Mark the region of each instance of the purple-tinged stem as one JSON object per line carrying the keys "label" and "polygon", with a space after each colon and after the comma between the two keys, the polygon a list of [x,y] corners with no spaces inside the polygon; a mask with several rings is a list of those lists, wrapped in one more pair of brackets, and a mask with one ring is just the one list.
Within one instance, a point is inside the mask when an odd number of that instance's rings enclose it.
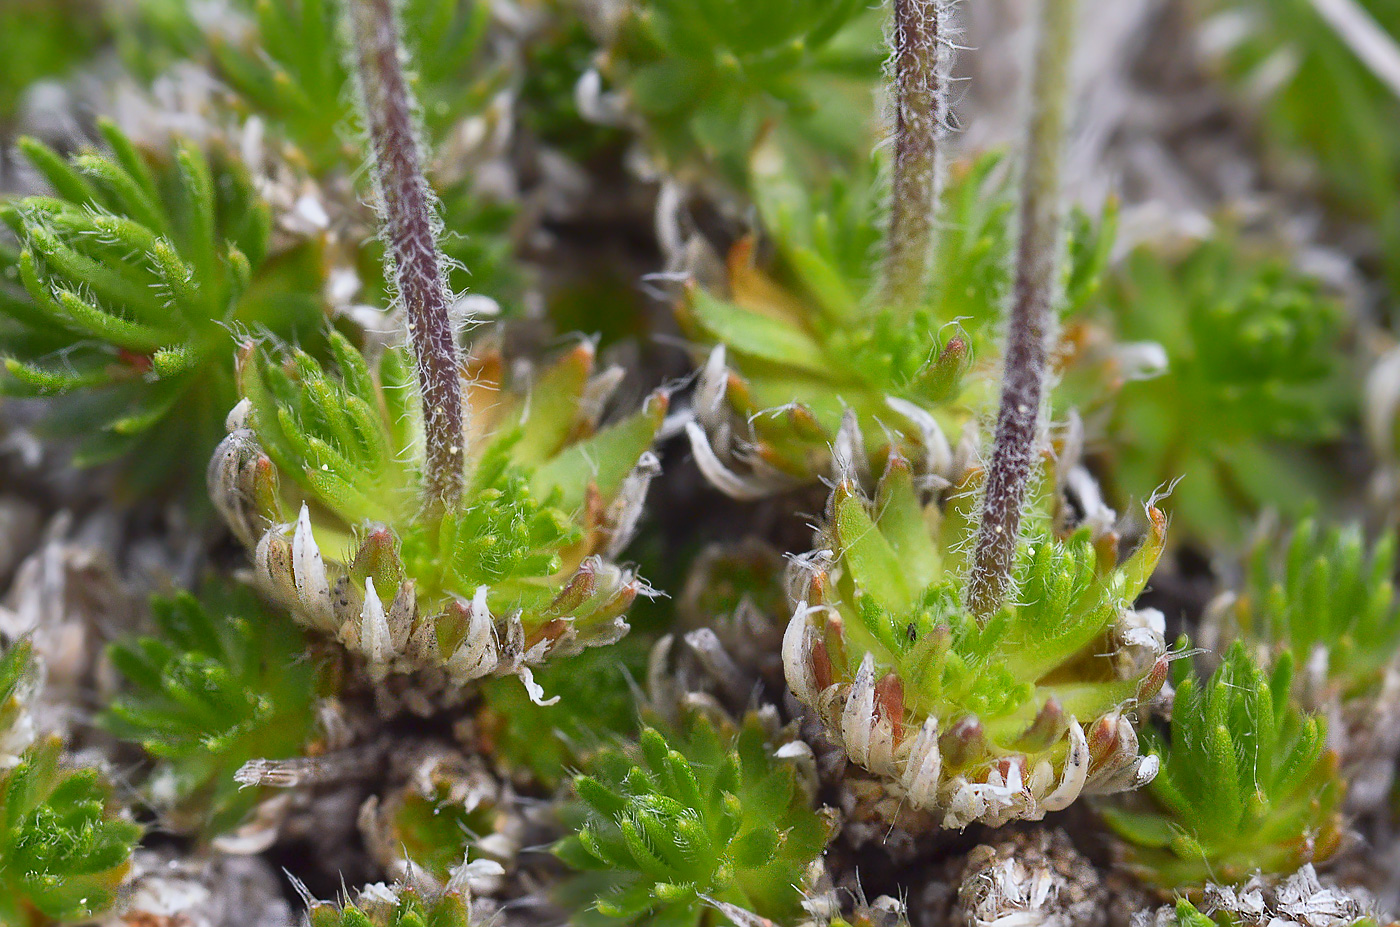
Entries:
{"label": "purple-tinged stem", "polygon": [[880,295],[886,305],[911,306],[919,299],[927,283],[940,181],[940,143],[948,119],[949,13],[945,0],[895,0],[891,33],[894,122],[894,154],[888,225]]}
{"label": "purple-tinged stem", "polygon": [[424,491],[428,505],[450,504],[461,496],[463,480],[463,414],[459,356],[449,312],[450,296],[437,243],[433,201],[424,178],[415,131],[413,99],[403,74],[395,0],[347,0],[352,22],[361,95],[374,156],[375,173],[393,278],[407,315],[410,342],[414,352],[425,422],[426,452]]}
{"label": "purple-tinged stem", "polygon": [[1067,114],[1069,74],[1076,0],[1042,0],[1039,41],[1036,54],[1020,210],[1020,231],[1015,282],[1006,339],[1002,394],[968,588],[968,608],[980,620],[986,620],[1000,608],[1012,590],[1014,563],[1027,487],[1034,467],[1048,368],[1048,344],[1053,326],[1052,302],[1060,258],[1062,214],[1060,183]]}

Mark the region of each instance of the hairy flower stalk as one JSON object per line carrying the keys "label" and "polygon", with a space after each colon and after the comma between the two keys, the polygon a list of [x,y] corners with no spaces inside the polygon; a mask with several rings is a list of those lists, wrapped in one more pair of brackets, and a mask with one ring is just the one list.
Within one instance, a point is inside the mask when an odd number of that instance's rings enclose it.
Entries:
{"label": "hairy flower stalk", "polygon": [[449,313],[449,296],[436,237],[436,224],[414,131],[413,102],[401,67],[399,33],[392,0],[349,0],[364,113],[374,152],[375,172],[393,276],[406,312],[423,404],[426,438],[424,491],[430,506],[452,503],[461,496],[464,478],[462,464],[463,423],[459,357]]}
{"label": "hairy flower stalk", "polygon": [[940,142],[947,118],[948,56],[946,34],[950,14],[943,0],[895,0],[891,38],[895,128],[889,221],[881,293],[884,303],[896,306],[913,306],[926,285],[931,263],[931,245],[940,184]]}
{"label": "hairy flower stalk", "polygon": [[1039,43],[1034,74],[1021,203],[1017,267],[1006,344],[1002,394],[968,593],[968,608],[983,621],[995,613],[1009,594],[1024,499],[1033,464],[1047,374],[1047,345],[1052,326],[1052,301],[1061,235],[1060,175],[1068,96],[1068,72],[1076,5],[1074,0],[1043,0]]}

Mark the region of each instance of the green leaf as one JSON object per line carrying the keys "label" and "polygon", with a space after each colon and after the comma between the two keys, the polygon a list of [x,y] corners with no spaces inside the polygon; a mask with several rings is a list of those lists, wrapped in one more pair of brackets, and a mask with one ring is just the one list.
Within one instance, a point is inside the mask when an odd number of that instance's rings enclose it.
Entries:
{"label": "green leaf", "polygon": [[836,489],[834,509],[834,525],[842,546],[843,558],[849,564],[855,584],[889,611],[902,612],[913,606],[915,593],[906,577],[901,557],[870,517],[865,503],[851,487],[844,484]]}
{"label": "green leaf", "polygon": [[559,507],[567,511],[577,511],[584,503],[588,485],[593,484],[605,498],[615,495],[644,452],[650,448],[665,417],[669,403],[664,393],[657,393],[649,397],[642,410],[584,440],[571,444],[535,471],[531,479],[532,488],[540,498],[549,498],[558,492]]}
{"label": "green leaf", "polygon": [[712,338],[729,346],[732,350],[818,374],[828,372],[831,364],[820,344],[810,335],[791,323],[717,299],[698,288],[691,290],[691,305],[697,320]]}

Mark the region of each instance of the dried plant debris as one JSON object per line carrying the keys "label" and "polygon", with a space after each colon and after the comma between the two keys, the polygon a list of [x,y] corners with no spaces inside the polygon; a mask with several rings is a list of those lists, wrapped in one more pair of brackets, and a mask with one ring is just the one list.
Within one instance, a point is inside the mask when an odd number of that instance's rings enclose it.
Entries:
{"label": "dried plant debris", "polygon": [[1342,889],[1324,882],[1310,863],[1275,885],[1257,877],[1237,886],[1208,885],[1198,906],[1184,899],[1171,906],[1140,913],[1133,922],[1141,927],[1160,924],[1199,927],[1209,924],[1238,925],[1296,924],[1302,927],[1368,927],[1386,922],[1378,913],[1373,899],[1363,891]]}
{"label": "dried plant debris", "polygon": [[1095,866],[1077,851],[1062,831],[1048,830],[1015,836],[995,845],[980,845],[969,852],[958,890],[953,922],[964,927],[1007,927],[1018,924],[1046,927],[1096,927],[1105,923],[1108,890]]}
{"label": "dried plant debris", "polygon": [[133,858],[132,871],[125,888],[123,911],[99,921],[105,927],[144,927],[148,925],[187,925],[191,927],[286,927],[293,919],[276,871],[261,858],[233,856],[177,857],[168,852],[141,850]]}
{"label": "dried plant debris", "polygon": [[1394,793],[1400,734],[1396,528],[1400,520],[1400,211],[1400,17],[1381,0],[7,0],[0,11],[0,927],[725,927],[1373,927],[1400,901]]}

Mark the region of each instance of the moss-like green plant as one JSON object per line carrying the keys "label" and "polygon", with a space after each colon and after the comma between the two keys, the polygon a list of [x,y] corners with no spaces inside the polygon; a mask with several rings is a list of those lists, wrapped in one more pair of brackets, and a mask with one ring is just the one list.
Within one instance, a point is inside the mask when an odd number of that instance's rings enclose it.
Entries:
{"label": "moss-like green plant", "polygon": [[790,150],[837,157],[838,164],[867,147],[874,129],[869,84],[879,75],[879,16],[860,0],[785,0],[781,3],[741,4],[728,0],[647,0],[626,5],[605,57],[605,77],[623,93],[628,108],[636,113],[653,155],[670,171],[716,170],[731,183],[743,185],[751,150],[765,130],[777,132]]}
{"label": "moss-like green plant", "polygon": [[108,910],[116,900],[116,892],[129,869],[133,846],[141,836],[141,828],[118,813],[110,786],[96,769],[67,769],[62,764],[62,740],[55,735],[34,740],[33,723],[25,711],[40,670],[31,644],[22,640],[0,652],[0,923],[8,927],[46,927],[51,924],[86,921]]}
{"label": "moss-like green plant", "polygon": [[803,562],[799,603],[784,640],[784,663],[791,690],[814,711],[852,760],[884,778],[912,807],[935,812],[945,828],[1035,818],[1067,806],[1079,795],[1135,787],[1152,778],[1156,761],[1139,757],[1135,733],[1123,712],[1154,695],[1165,680],[1167,667],[1161,630],[1147,613],[1133,612],[1132,603],[1147,582],[1165,542],[1165,515],[1152,508],[1150,536],[1128,560],[1117,562],[1117,534],[1086,525],[1067,537],[1056,537],[1042,515],[1018,549],[1014,575],[1019,594],[982,623],[962,601],[973,476],[954,490],[946,508],[921,500],[906,461],[893,457],[872,501],[848,481],[836,486],[814,556]]}
{"label": "moss-like green plant", "polygon": [[237,333],[257,331],[302,338],[307,349],[315,351],[323,322],[323,272],[317,240],[277,241],[270,209],[235,156],[217,145],[206,151],[189,141],[177,141],[167,150],[141,149],[111,123],[101,124],[109,153],[85,152],[66,160],[36,141],[20,145],[54,193],[12,201],[0,213],[19,239],[20,252],[0,251],[7,277],[21,285],[0,284],[0,388],[11,395],[55,397],[49,428],[78,439],[76,462],[86,465],[121,458],[133,490],[146,493],[182,481],[191,449],[216,446],[224,414],[236,399],[232,362]]}
{"label": "moss-like green plant", "polygon": [[[775,175],[760,182],[760,202],[787,264],[798,271],[791,285],[775,279],[755,265],[755,240],[745,238],[728,254],[726,288],[718,294],[691,284],[678,308],[678,320],[694,342],[712,352],[701,381],[698,413],[708,441],[699,442],[700,428],[691,429],[697,457],[712,480],[734,494],[758,494],[818,476],[830,468],[832,447],[846,408],[856,409],[862,440],[861,455],[879,455],[881,445],[893,436],[913,460],[923,461],[932,454],[925,433],[936,426],[918,411],[958,400],[973,346],[955,323],[962,313],[946,314],[939,299],[896,307],[875,303],[871,291],[877,284],[871,269],[879,252],[879,188],[875,169],[849,183],[835,182],[822,203],[791,176]],[[992,209],[997,218],[978,213],[969,227],[955,222],[964,243],[989,233],[1003,246],[1005,210]],[[958,264],[962,272],[943,292],[952,299],[966,298],[962,284],[987,268],[974,261]],[[962,326],[976,332],[994,313],[999,290],[979,292],[988,299]],[[987,175],[975,170],[960,189],[981,191]],[[1007,252],[994,245],[995,255],[980,254],[993,263]],[[956,191],[948,199],[966,209]]]}
{"label": "moss-like green plant", "polygon": [[140,744],[158,763],[149,785],[165,812],[167,824],[217,834],[236,826],[262,795],[257,789],[240,789],[233,774],[249,760],[289,758],[304,755],[316,735],[313,705],[318,689],[318,667],[306,654],[307,640],[295,626],[269,615],[248,593],[212,594],[206,604],[188,593],[152,602],[156,634],[113,644],[108,657],[126,679],[126,690],[106,712],[103,724],[117,736]]}
{"label": "moss-like green plant", "polygon": [[707,923],[714,902],[736,905],[759,916],[779,920],[799,915],[810,866],[822,855],[829,827],[813,807],[793,765],[779,758],[760,718],[752,713],[734,730],[697,714],[683,721],[684,729],[669,737],[647,727],[635,747],[600,754],[574,783],[584,811],[578,832],[557,845],[555,852],[573,868],[600,876],[580,882],[597,893],[592,910],[577,922],[686,925]]}
{"label": "moss-like green plant", "polygon": [[40,740],[23,755],[20,763],[0,776],[0,923],[22,927],[40,927],[44,924],[86,921],[109,909],[116,899],[116,892],[130,866],[131,852],[141,833],[140,826],[117,815],[109,786],[95,769],[66,770],[61,764],[62,743],[56,736]]}
{"label": "moss-like green plant", "polygon": [[471,898],[465,891],[448,890],[433,898],[408,887],[377,884],[361,889],[355,901],[341,904],[329,902],[313,902],[307,915],[310,927],[469,927],[473,924]]}
{"label": "moss-like green plant", "polygon": [[1325,528],[1312,519],[1300,522],[1282,544],[1263,539],[1252,552],[1245,587],[1228,601],[1229,632],[1268,651],[1292,650],[1298,662],[1309,667],[1294,681],[1313,691],[1305,699],[1315,711],[1333,698],[1347,701],[1376,696],[1400,643],[1400,604],[1396,601],[1394,579],[1397,556],[1395,534],[1389,531],[1369,544],[1359,524]]}
{"label": "moss-like green plant", "polygon": [[1115,459],[1112,480],[1121,498],[1142,496],[1180,477],[1173,507],[1182,536],[1207,542],[1239,540],[1250,515],[1267,506],[1293,516],[1329,485],[1316,453],[1321,445],[1339,436],[1348,416],[1347,382],[1340,351],[1346,316],[1318,283],[1295,270],[1281,259],[1224,236],[1207,240],[1179,258],[1140,248],[1129,257],[1105,295],[1112,328],[1120,341],[1157,342],[1165,351],[1169,368],[1162,377],[1124,384],[1108,429]]}
{"label": "moss-like green plant", "polygon": [[1344,785],[1338,774],[1336,754],[1328,749],[1322,720],[1303,713],[1291,698],[1293,659],[1286,651],[1268,674],[1253,661],[1243,644],[1235,644],[1207,683],[1179,672],[1169,738],[1149,729],[1143,740],[1162,765],[1158,777],[1137,799],[1102,809],[1106,823],[1121,840],[1120,851],[1124,865],[1142,879],[1169,892],[1198,894],[1207,883],[1239,883],[1256,871],[1271,877],[1289,875],[1305,863],[1325,860],[1337,850],[1342,834],[1340,807]]}
{"label": "moss-like green plant", "polygon": [[1218,643],[1240,640],[1263,661],[1288,650],[1300,668],[1293,680],[1294,696],[1302,707],[1330,719],[1329,744],[1337,750],[1349,781],[1348,801],[1354,809],[1382,803],[1393,778],[1394,756],[1400,744],[1392,719],[1400,712],[1400,665],[1396,665],[1400,636],[1400,606],[1395,597],[1396,538],[1390,531],[1368,544],[1360,525],[1325,528],[1307,519],[1287,539],[1261,538],[1250,558],[1246,580],[1241,590],[1220,596],[1208,611],[1205,630]]}
{"label": "moss-like green plant", "polygon": [[648,451],[668,407],[664,394],[653,395],[642,410],[608,427],[598,428],[600,381],[593,375],[593,350],[582,344],[540,374],[532,389],[516,391],[503,381],[501,356],[486,350],[465,370],[466,447],[459,449],[464,489],[459,500],[435,511],[422,506],[425,428],[407,351],[386,349],[372,367],[344,338],[330,335],[338,371],[329,373],[300,351],[276,356],[248,346],[239,364],[244,401],[230,421],[235,426],[211,463],[210,478],[216,505],[255,558],[255,574],[263,590],[305,626],[330,634],[367,660],[377,680],[392,672],[422,671],[454,688],[479,677],[517,672],[523,676],[549,656],[616,640],[627,628],[622,616],[645,584],[610,560],[628,540],[656,463]]}

